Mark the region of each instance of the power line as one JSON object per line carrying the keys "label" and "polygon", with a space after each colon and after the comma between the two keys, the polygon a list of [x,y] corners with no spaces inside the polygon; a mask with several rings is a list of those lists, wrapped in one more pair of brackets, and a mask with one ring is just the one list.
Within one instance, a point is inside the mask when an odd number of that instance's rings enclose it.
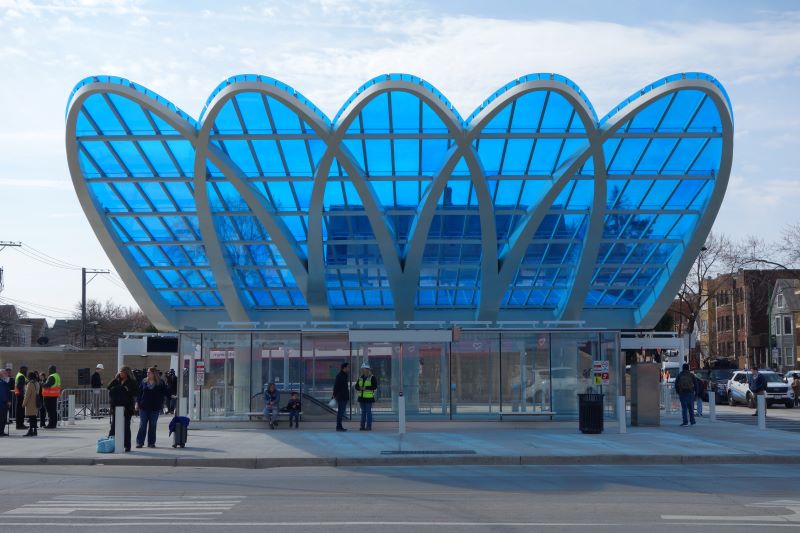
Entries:
{"label": "power line", "polygon": [[80,266],[54,257],[47,254],[36,249],[29,245],[22,243],[22,246],[26,249],[57,262],[75,268],[81,268]]}
{"label": "power line", "polygon": [[40,263],[57,268],[69,270],[80,270],[80,267],[74,267],[64,263],[55,262],[36,255],[22,248],[14,248],[20,254]]}
{"label": "power line", "polygon": [[41,308],[59,312],[68,313],[74,312],[74,310],[70,310],[63,308],[41,304],[20,299],[8,297],[1,297],[1,298],[8,301]]}

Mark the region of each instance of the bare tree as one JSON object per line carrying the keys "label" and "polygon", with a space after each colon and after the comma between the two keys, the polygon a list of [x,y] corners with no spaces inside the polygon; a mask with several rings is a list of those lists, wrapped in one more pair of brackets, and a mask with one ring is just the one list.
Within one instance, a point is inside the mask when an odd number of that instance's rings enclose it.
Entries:
{"label": "bare tree", "polygon": [[[86,312],[87,347],[109,347],[116,346],[118,340],[124,332],[155,332],[156,330],[141,310],[121,306],[109,300],[104,304],[96,300],[87,300]],[[79,302],[73,317],[77,320],[81,320],[81,306]]]}

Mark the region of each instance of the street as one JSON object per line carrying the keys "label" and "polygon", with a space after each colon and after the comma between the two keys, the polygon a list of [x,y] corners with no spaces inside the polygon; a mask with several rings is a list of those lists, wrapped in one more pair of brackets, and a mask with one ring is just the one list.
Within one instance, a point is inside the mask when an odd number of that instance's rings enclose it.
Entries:
{"label": "street", "polygon": [[667,467],[575,466],[547,467],[487,467],[291,468],[256,470],[199,468],[138,468],[99,466],[85,467],[4,467],[0,506],[0,531],[17,531],[22,526],[38,531],[54,527],[89,528],[94,531],[129,530],[158,527],[170,531],[253,530],[278,527],[285,531],[509,531],[529,529],[552,531],[671,531],[701,528],[708,531],[751,530],[755,528],[800,528],[800,499],[797,491],[798,471],[781,465],[706,465]]}

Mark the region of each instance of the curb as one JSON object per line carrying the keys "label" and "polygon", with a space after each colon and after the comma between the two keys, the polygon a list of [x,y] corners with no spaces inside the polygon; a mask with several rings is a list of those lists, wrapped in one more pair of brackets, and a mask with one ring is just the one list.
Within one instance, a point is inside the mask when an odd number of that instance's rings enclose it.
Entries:
{"label": "curb", "polygon": [[427,456],[399,457],[269,458],[137,458],[133,457],[83,458],[55,458],[51,457],[29,458],[3,458],[3,464],[10,466],[147,466],[257,469],[303,467],[364,467],[443,466],[555,466],[604,465],[675,465],[770,464],[800,464],[800,455],[728,455],[724,456],[696,455],[592,455],[588,456]]}

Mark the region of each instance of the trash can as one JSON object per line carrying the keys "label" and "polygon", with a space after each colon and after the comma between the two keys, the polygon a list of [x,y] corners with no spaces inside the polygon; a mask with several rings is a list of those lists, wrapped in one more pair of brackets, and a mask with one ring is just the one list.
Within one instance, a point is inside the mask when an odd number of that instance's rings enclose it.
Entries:
{"label": "trash can", "polygon": [[578,394],[579,404],[579,428],[582,433],[595,434],[603,433],[603,394],[585,393],[587,394]]}

